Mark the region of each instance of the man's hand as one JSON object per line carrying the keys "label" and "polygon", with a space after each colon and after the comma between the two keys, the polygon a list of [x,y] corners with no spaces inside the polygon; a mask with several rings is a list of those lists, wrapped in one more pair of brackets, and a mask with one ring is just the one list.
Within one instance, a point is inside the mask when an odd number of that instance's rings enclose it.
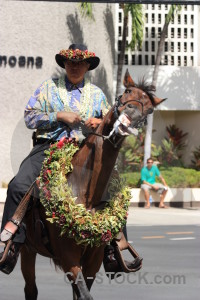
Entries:
{"label": "man's hand", "polygon": [[153,190],[157,191],[158,189],[159,191],[159,187],[156,185],[152,185]]}
{"label": "man's hand", "polygon": [[85,126],[89,129],[95,129],[102,121],[102,119],[96,118],[89,118],[89,119],[85,121]]}
{"label": "man's hand", "polygon": [[62,111],[57,113],[57,121],[60,121],[67,124],[72,125],[79,123],[81,121],[81,117],[76,113],[72,112],[66,112]]}

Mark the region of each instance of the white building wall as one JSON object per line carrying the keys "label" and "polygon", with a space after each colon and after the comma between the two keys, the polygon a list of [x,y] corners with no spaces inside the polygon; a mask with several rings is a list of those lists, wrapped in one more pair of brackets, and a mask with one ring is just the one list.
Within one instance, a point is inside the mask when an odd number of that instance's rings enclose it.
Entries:
{"label": "white building wall", "polygon": [[[193,111],[200,110],[200,91],[199,87],[200,77],[200,67],[192,67],[194,68],[186,67],[160,66],[159,71],[157,83],[157,87],[156,96],[163,98],[167,98],[167,101],[163,102],[158,108],[158,110],[168,110],[172,111],[181,110],[189,110]],[[147,82],[151,83],[154,66],[124,66],[122,74],[125,74],[127,67],[135,82],[144,77],[147,81]],[[116,77],[117,67],[115,67],[115,74],[114,87],[116,84]],[[124,90],[123,85],[121,85],[121,92]]]}

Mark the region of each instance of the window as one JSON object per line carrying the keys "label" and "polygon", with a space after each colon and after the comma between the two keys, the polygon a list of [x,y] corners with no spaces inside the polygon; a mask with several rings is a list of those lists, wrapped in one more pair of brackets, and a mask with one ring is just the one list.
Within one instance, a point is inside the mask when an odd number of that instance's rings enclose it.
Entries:
{"label": "window", "polygon": [[174,24],[174,14],[171,19],[171,24]]}
{"label": "window", "polygon": [[165,5],[165,10],[168,10],[168,5]]}
{"label": "window", "polygon": [[128,65],[128,55],[126,53],[125,58],[125,63],[123,64]]}
{"label": "window", "polygon": [[184,5],[184,10],[187,11],[187,5]]}
{"label": "window", "polygon": [[178,24],[181,24],[181,15],[178,15]]}
{"label": "window", "polygon": [[184,42],[184,52],[187,52],[187,44],[188,43]]}
{"label": "window", "polygon": [[118,36],[121,37],[122,35],[122,27],[120,25],[118,28]]}
{"label": "window", "polygon": [[174,65],[174,56],[171,56],[171,65]]}
{"label": "window", "polygon": [[168,63],[168,56],[166,54],[164,57],[164,65],[167,65]]}
{"label": "window", "polygon": [[187,33],[187,28],[184,28],[184,38],[187,38],[188,34]]}
{"label": "window", "polygon": [[195,30],[191,29],[191,38],[195,37],[194,36],[194,31]]}
{"label": "window", "polygon": [[180,38],[181,38],[181,28],[178,28],[177,31],[177,37]]}
{"label": "window", "polygon": [[171,52],[174,52],[174,42],[171,42]]}
{"label": "window", "polygon": [[151,51],[154,52],[155,50],[155,42],[153,40],[151,43]]}
{"label": "window", "polygon": [[153,54],[151,57],[151,65],[155,65],[155,56]]}
{"label": "window", "polygon": [[190,61],[191,59],[191,66],[195,65],[194,64],[194,57],[192,55]]}
{"label": "window", "polygon": [[187,15],[184,15],[184,24],[187,24]]}
{"label": "window", "polygon": [[181,50],[181,43],[179,42],[178,41],[177,46],[178,52],[182,51]]}
{"label": "window", "polygon": [[187,66],[187,56],[184,56],[184,66]]}
{"label": "window", "polygon": [[174,38],[174,28],[171,28],[171,38]]}
{"label": "window", "polygon": [[135,65],[135,55],[132,55],[132,65]]}
{"label": "window", "polygon": [[161,24],[162,18],[161,19],[161,14],[158,14],[158,23]]}
{"label": "window", "polygon": [[142,65],[142,55],[139,55],[138,58],[138,64],[141,65]]}
{"label": "window", "polygon": [[148,23],[148,14],[146,13],[145,15],[146,23]]}
{"label": "window", "polygon": [[165,47],[165,52],[168,52],[168,42],[165,42],[164,49]]}
{"label": "window", "polygon": [[123,13],[119,12],[119,19],[118,20],[120,24],[122,21],[122,14]]}
{"label": "window", "polygon": [[155,5],[153,3],[152,5],[152,10],[156,9],[155,8]]}
{"label": "window", "polygon": [[152,23],[155,23],[155,14],[153,12],[152,17]]}
{"label": "window", "polygon": [[155,28],[153,26],[151,29],[151,37],[154,38],[155,38]]}
{"label": "window", "polygon": [[145,31],[145,38],[148,38],[148,28],[146,26]]}
{"label": "window", "polygon": [[193,41],[190,45],[190,51],[193,52],[194,52],[194,46]]}
{"label": "window", "polygon": [[158,7],[159,10],[161,10],[161,4],[159,4]]}
{"label": "window", "polygon": [[118,42],[118,51],[122,51],[121,50],[122,41],[120,39]]}
{"label": "window", "polygon": [[178,56],[178,66],[181,66],[181,56]]}
{"label": "window", "polygon": [[145,41],[145,51],[149,51],[149,50],[148,43],[149,45],[148,41]]}
{"label": "window", "polygon": [[148,55],[145,55],[145,65],[148,65]]}
{"label": "window", "polygon": [[191,25],[194,25],[194,15],[191,15]]}

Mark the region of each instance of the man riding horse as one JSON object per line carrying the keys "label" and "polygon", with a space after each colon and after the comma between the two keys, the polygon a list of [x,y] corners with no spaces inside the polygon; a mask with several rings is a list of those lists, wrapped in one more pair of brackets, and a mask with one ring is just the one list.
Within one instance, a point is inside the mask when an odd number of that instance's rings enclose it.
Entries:
{"label": "man riding horse", "polygon": [[[9,182],[2,223],[2,232],[1,236],[2,240],[13,240],[13,243],[3,264],[0,265],[0,270],[9,275],[13,270],[16,264],[21,248],[26,240],[26,229],[24,223],[18,224],[11,219],[19,204],[29,188],[39,175],[45,156],[44,151],[48,149],[52,143],[54,143],[64,137],[70,138],[75,138],[78,143],[81,143],[84,138],[83,129],[93,130],[99,126],[102,121],[103,116],[106,114],[110,107],[102,90],[85,79],[85,74],[89,71],[94,69],[99,65],[100,59],[92,52],[88,51],[86,46],[79,44],[73,44],[66,50],[61,50],[55,57],[57,64],[66,71],[66,75],[55,79],[50,79],[43,82],[31,97],[26,107],[24,116],[26,125],[29,129],[36,129],[36,133],[34,139],[34,147],[28,156],[24,159],[16,176]],[[112,263],[115,271],[122,271],[112,254],[112,248],[105,248],[104,267],[108,266],[110,271],[112,271]],[[126,262],[131,269],[132,262]],[[0,259],[3,255],[1,252]]]}

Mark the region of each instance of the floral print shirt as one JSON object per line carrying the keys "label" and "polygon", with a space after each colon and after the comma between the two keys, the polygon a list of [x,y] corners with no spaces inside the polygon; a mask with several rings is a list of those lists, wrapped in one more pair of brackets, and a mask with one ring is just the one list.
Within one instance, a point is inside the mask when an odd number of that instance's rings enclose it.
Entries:
{"label": "floral print shirt", "polygon": [[84,79],[79,85],[74,85],[69,82],[66,76],[62,76],[59,78],[46,80],[38,87],[34,94],[30,99],[25,109],[24,116],[26,126],[31,129],[36,129],[36,137],[48,139],[53,138],[57,140],[64,136],[69,137],[76,138],[77,141],[81,141],[84,137],[82,133],[83,129],[83,125],[79,124],[73,127],[70,126],[67,130],[65,130],[58,135],[58,133],[66,124],[57,121],[57,112],[62,111],[71,112],[75,112],[79,114],[84,122],[86,120],[91,117],[95,117],[97,118],[105,115],[109,111],[110,107],[104,94],[101,89]]}

